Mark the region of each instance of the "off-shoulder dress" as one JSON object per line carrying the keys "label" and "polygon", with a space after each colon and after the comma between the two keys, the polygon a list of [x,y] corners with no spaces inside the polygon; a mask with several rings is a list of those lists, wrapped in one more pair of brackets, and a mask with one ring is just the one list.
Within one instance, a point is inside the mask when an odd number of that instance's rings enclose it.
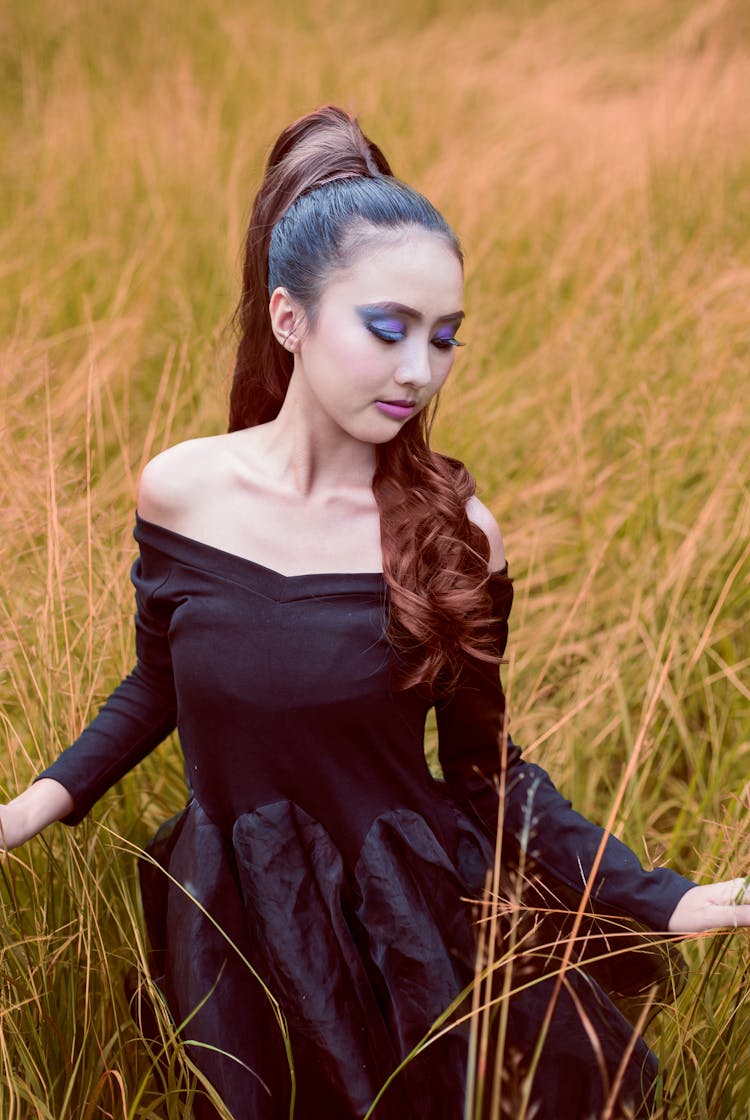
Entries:
{"label": "off-shoulder dress", "polygon": [[[429,702],[421,691],[391,688],[391,650],[384,634],[388,588],[381,573],[285,575],[139,518],[134,532],[141,550],[135,564],[137,663],[79,739],[43,773],[67,787],[76,807],[66,823],[78,822],[102,794],[177,727],[189,792],[188,807],[158,835],[153,850],[172,878],[147,865],[142,876],[145,912],[162,990],[176,1024],[189,1020],[184,1037],[205,1044],[190,1051],[237,1120],[273,1120],[289,1116],[293,1079],[297,1120],[349,1120],[364,1116],[384,1083],[473,977],[477,909],[493,853],[498,817],[499,734],[504,724],[504,700],[497,667],[467,661],[455,691],[436,705],[442,781],[430,775],[423,747]],[[561,1119],[595,1116],[630,1042],[633,1029],[586,971],[571,971],[559,996],[533,1084],[538,1117]],[[580,893],[601,841],[602,832],[572,810],[540,767],[524,760],[512,742],[508,750],[503,828],[510,852],[522,842],[539,869],[563,889]],[[460,1120],[464,1113],[468,1027],[450,1029],[402,1067],[372,1113],[388,1120]],[[594,886],[593,904],[657,930],[666,928],[673,907],[692,883],[666,868],[645,872],[631,850],[610,837]],[[522,1061],[533,1051],[554,980],[533,982],[510,1001],[505,1052]],[[620,1096],[645,1113],[654,1088],[655,1058],[638,1038],[622,1076]],[[490,576],[498,653],[504,651],[513,585],[504,571]],[[289,1033],[286,1048],[273,1004],[260,979],[278,1003]]]}

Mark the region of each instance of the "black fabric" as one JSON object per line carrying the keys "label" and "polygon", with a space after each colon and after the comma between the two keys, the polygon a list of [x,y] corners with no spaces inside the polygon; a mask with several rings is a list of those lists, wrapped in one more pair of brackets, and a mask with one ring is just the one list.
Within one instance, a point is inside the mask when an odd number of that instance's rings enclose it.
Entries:
{"label": "black fabric", "polygon": [[[178,726],[190,796],[187,809],[155,838],[141,872],[144,906],[154,953],[153,963],[176,1023],[191,1017],[185,1037],[203,1045],[192,1053],[238,1120],[269,1120],[288,1115],[292,1083],[279,1020],[287,1026],[295,1074],[297,1119],[363,1117],[375,1094],[474,975],[476,906],[493,853],[501,782],[505,788],[503,849],[531,860],[541,880],[568,892],[567,905],[579,895],[604,834],[573,811],[540,767],[525,762],[512,740],[501,758],[504,700],[497,668],[467,662],[454,695],[436,705],[444,783],[430,777],[422,745],[428,704],[419,690],[395,692],[390,689],[390,649],[383,632],[387,589],[381,573],[288,576],[138,519],[139,558],[134,565],[138,663],[83,734],[44,774],[65,784],[75,801],[69,824],[81,819],[100,795]],[[585,1118],[600,1111],[633,1031],[592,978],[571,970],[561,991],[534,1082],[540,1118]],[[446,1033],[400,1070],[375,1111],[376,1118],[461,1118],[468,1038],[465,1024]],[[691,883],[667,869],[645,872],[630,849],[609,837],[592,894],[592,906],[652,929],[665,929],[672,910]],[[540,970],[535,982],[509,1002],[508,1050],[520,1070],[534,1048],[553,984]],[[620,1096],[645,1116],[656,1075],[655,1058],[638,1039],[621,1081]],[[504,650],[513,587],[506,573],[491,576],[499,653]]]}

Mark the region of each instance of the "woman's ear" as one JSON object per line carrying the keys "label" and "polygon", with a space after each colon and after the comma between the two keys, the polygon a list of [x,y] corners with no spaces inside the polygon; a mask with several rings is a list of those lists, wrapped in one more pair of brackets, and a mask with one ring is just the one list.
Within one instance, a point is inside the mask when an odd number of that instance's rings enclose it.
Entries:
{"label": "woman's ear", "polygon": [[300,341],[296,331],[302,319],[299,309],[283,287],[278,287],[272,292],[269,303],[269,311],[273,333],[281,345],[290,352],[296,351]]}

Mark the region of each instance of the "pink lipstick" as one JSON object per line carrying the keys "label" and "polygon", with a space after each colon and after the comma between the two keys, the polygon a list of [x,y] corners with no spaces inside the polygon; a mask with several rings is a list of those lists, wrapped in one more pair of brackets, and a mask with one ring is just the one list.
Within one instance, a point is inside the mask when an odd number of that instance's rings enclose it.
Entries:
{"label": "pink lipstick", "polygon": [[377,408],[388,416],[400,420],[407,419],[415,412],[415,403],[407,401],[376,401],[375,403]]}

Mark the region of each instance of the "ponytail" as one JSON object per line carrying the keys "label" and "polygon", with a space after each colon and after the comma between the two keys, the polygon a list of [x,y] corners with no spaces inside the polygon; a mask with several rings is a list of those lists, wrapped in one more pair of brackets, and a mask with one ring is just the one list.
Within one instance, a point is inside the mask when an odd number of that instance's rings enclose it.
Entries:
{"label": "ponytail", "polygon": [[[281,347],[272,332],[268,311],[269,279],[269,250],[274,227],[295,202],[308,192],[346,178],[392,176],[390,166],[380,149],[365,137],[354,118],[336,106],[326,106],[291,124],[279,135],[269,157],[263,182],[254,203],[246,239],[241,298],[234,317],[239,341],[230,399],[229,431],[251,426],[274,419],[284,399],[293,368],[293,355]],[[291,275],[278,278],[278,282],[295,293],[303,304],[310,304],[310,292],[298,293],[299,282],[290,268]],[[321,281],[329,270],[324,244],[318,266]],[[319,209],[325,212],[326,200],[321,197]]]}

